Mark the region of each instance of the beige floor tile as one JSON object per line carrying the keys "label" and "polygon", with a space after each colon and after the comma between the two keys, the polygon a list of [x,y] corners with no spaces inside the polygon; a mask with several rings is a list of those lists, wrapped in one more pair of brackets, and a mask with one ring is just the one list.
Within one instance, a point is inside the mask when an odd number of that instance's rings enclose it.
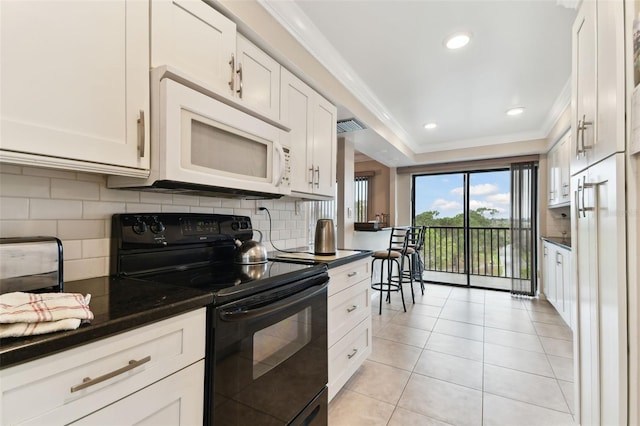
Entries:
{"label": "beige floor tile", "polygon": [[485,343],[490,343],[504,346],[513,347],[536,352],[544,353],[544,350],[537,335],[517,332],[495,328],[485,327],[484,333],[485,337]]}
{"label": "beige floor tile", "polygon": [[562,325],[567,325],[562,318],[558,313],[552,313],[533,311],[527,311],[532,321],[551,324]]}
{"label": "beige floor tile", "polygon": [[484,365],[484,389],[485,393],[489,393],[547,408],[568,413],[569,410],[559,386],[555,379],[486,364]]}
{"label": "beige floor tile", "polygon": [[345,385],[345,388],[354,391],[372,398],[396,405],[408,381],[411,374],[410,372],[383,364],[366,360]]}
{"label": "beige floor tile", "polygon": [[387,424],[395,408],[394,404],[389,404],[343,388],[330,403],[328,413],[328,423],[332,426],[383,426]]}
{"label": "beige floor tile", "polygon": [[431,350],[478,361],[482,361],[483,357],[483,343],[481,342],[471,340],[432,332],[425,348]]}
{"label": "beige floor tile", "polygon": [[399,407],[415,412],[449,423],[462,426],[469,425],[482,425],[482,393],[476,390],[420,375],[413,374],[398,404]]}
{"label": "beige floor tile", "polygon": [[518,401],[513,400],[486,393],[485,392],[483,400],[483,426],[503,426],[507,425],[518,426],[573,426],[573,419],[570,414],[557,411]]}
{"label": "beige floor tile", "polygon": [[429,331],[405,326],[393,323],[389,323],[380,330],[376,336],[389,340],[421,348],[423,348],[426,343],[430,333]]}
{"label": "beige floor tile", "polygon": [[456,321],[480,325],[484,325],[484,309],[483,305],[466,302],[452,301],[448,301],[446,305],[442,309],[440,316],[440,318]]}
{"label": "beige floor tile", "polygon": [[537,322],[533,322],[533,327],[534,325],[536,331],[539,336],[550,337],[559,339],[564,340],[572,341],[573,337],[571,329],[568,326],[564,325],[549,324]]}
{"label": "beige floor tile", "polygon": [[512,296],[508,293],[504,292],[487,292],[485,296],[485,309],[493,307],[497,307],[515,309],[526,310],[526,308],[520,299]]}
{"label": "beige floor tile", "polygon": [[442,309],[438,306],[427,305],[423,304],[417,304],[413,305],[409,303],[407,306],[407,313],[415,315],[420,315],[429,316],[437,318],[440,314]]}
{"label": "beige floor tile", "polygon": [[567,403],[572,414],[575,414],[575,394],[574,383],[560,380],[558,380],[561,389]]}
{"label": "beige floor tile", "polygon": [[429,294],[433,296],[447,299],[450,294],[453,287],[441,285],[425,283],[425,295]]}
{"label": "beige floor tile", "polygon": [[499,315],[492,315],[488,316],[485,316],[484,323],[485,326],[523,333],[535,334],[535,329],[529,319],[522,319]]}
{"label": "beige floor tile", "polygon": [[502,306],[485,305],[485,317],[489,317],[494,316],[500,318],[506,318],[531,321],[530,320],[529,312],[525,309],[515,309],[510,307]]}
{"label": "beige floor tile", "polygon": [[573,360],[569,358],[562,357],[551,355],[547,355],[552,368],[556,378],[566,381],[573,382]]}
{"label": "beige floor tile", "polygon": [[533,299],[527,300],[523,300],[523,304],[527,310],[531,311],[535,311],[544,313],[557,314],[556,310],[547,300],[539,299]]}
{"label": "beige floor tile", "polygon": [[482,390],[483,376],[483,366],[482,362],[472,360],[429,350],[424,350],[417,363],[413,373],[415,373],[435,378],[475,389]]}
{"label": "beige floor tile", "polygon": [[505,346],[497,345],[489,343],[485,343],[484,350],[484,363],[498,366],[554,378],[554,374],[546,354],[538,352],[534,352]]}
{"label": "beige floor tile", "polygon": [[423,330],[432,331],[438,319],[434,317],[424,315],[414,314],[407,314],[401,313],[400,315],[395,315],[391,321],[392,323],[405,326]]}
{"label": "beige floor tile", "polygon": [[440,318],[434,328],[433,331],[440,333],[479,341],[483,341],[484,329],[482,326],[456,321],[449,320],[442,318]]}
{"label": "beige floor tile", "polygon": [[540,339],[543,347],[546,353],[552,355],[568,358],[573,358],[573,342],[571,341],[564,340],[541,336]]}
{"label": "beige floor tile", "polygon": [[405,370],[412,371],[422,351],[420,348],[395,342],[385,339],[373,337],[372,346],[372,353],[368,359]]}
{"label": "beige floor tile", "polygon": [[447,426],[452,424],[446,423],[421,414],[417,413],[401,408],[396,408],[387,426]]}
{"label": "beige floor tile", "polygon": [[425,295],[416,295],[416,304],[421,304],[442,307],[446,304],[447,298],[445,297],[438,297],[433,295],[429,293],[425,290]]}
{"label": "beige floor tile", "polygon": [[480,304],[484,304],[485,301],[484,296],[484,292],[477,292],[472,289],[454,288],[449,296],[449,300],[456,300],[474,303]]}

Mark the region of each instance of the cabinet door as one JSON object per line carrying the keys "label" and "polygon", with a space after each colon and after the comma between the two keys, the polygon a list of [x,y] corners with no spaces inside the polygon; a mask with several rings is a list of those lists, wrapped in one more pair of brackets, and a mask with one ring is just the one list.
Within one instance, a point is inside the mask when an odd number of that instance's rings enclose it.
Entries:
{"label": "cabinet door", "polygon": [[196,80],[227,96],[231,96],[235,75],[236,25],[203,1],[197,0],[154,0],[151,5],[151,65],[155,67],[163,65],[170,65],[185,73]]}
{"label": "cabinet door", "polygon": [[544,249],[545,261],[544,266],[546,270],[544,276],[547,280],[545,283],[545,295],[550,303],[557,309],[557,291],[556,284],[555,261],[555,250],[553,246],[548,243],[544,243]]}
{"label": "cabinet door", "polygon": [[104,164],[131,168],[130,175],[138,175],[133,169],[149,169],[149,151],[140,149],[148,144],[149,97],[148,30],[148,2],[115,0],[99,2],[57,1],[0,1],[1,52],[0,69],[2,159],[6,161],[106,172],[112,171]]}
{"label": "cabinet door", "polygon": [[547,158],[548,172],[548,204],[550,207],[556,205],[558,201],[558,180],[559,176],[558,169],[558,144],[549,151]]}
{"label": "cabinet door", "polygon": [[146,425],[150,426],[161,425],[192,425],[201,424],[203,419],[204,387],[204,359],[153,384],[90,415],[70,424],[77,425],[107,426],[115,424],[113,419],[117,419],[117,425]]}
{"label": "cabinet door", "polygon": [[313,151],[308,143],[312,140],[312,103],[315,95],[312,89],[284,68],[281,72],[281,105],[280,118],[284,125],[291,129],[283,139],[283,145],[290,147],[291,177],[291,191],[308,193],[312,191],[312,181],[313,175],[311,167],[313,159]]}
{"label": "cabinet door", "polygon": [[572,287],[573,283],[571,279],[571,252],[568,250],[564,250],[563,257],[562,279],[564,311],[564,318],[568,325],[574,330],[573,305],[574,292]]}
{"label": "cabinet door", "polygon": [[559,183],[558,187],[559,195],[559,204],[568,205],[571,199],[570,182],[570,153],[571,135],[569,132],[559,143],[558,152],[559,174]]}
{"label": "cabinet door", "polygon": [[336,189],[336,150],[337,146],[336,107],[318,95],[317,100],[314,106],[313,125],[313,170],[314,174],[313,181],[313,190],[314,194],[330,197],[334,197]]}
{"label": "cabinet door", "polygon": [[556,307],[560,315],[568,324],[569,322],[566,317],[567,309],[566,302],[564,296],[565,291],[564,288],[564,270],[566,262],[564,251],[556,248],[554,257],[555,261],[555,265],[554,272],[555,276],[556,298]]}
{"label": "cabinet door", "polygon": [[595,137],[596,115],[596,60],[597,56],[596,45],[596,8],[594,0],[583,1],[573,26],[573,44],[572,48],[573,54],[572,68],[573,86],[572,130],[571,171],[572,175],[585,168],[591,161]]}
{"label": "cabinet door", "polygon": [[280,64],[238,33],[237,38],[237,56],[235,92],[237,97],[254,110],[274,120],[279,120],[280,100]]}

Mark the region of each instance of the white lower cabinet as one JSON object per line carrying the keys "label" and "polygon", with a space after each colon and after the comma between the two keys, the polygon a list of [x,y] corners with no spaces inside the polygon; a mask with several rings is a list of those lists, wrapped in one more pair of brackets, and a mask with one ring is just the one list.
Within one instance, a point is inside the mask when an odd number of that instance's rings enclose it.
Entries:
{"label": "white lower cabinet", "polygon": [[328,305],[328,371],[329,381],[328,388],[330,402],[333,398],[371,353],[372,348],[370,295],[370,259],[363,259],[329,270],[330,279]]}
{"label": "white lower cabinet", "polygon": [[[101,340],[19,365],[0,370],[0,391],[2,395],[0,423],[4,425],[22,424],[26,425],[81,424],[114,424],[114,418],[119,425],[136,424],[201,424],[203,418],[205,333],[205,310],[204,308]],[[159,423],[152,419],[163,419]]]}
{"label": "white lower cabinet", "polygon": [[572,306],[575,297],[572,285],[571,274],[571,251],[550,242],[544,241],[543,246],[544,257],[543,264],[543,277],[544,293],[547,299],[554,307],[569,327],[574,328],[574,319],[572,315]]}

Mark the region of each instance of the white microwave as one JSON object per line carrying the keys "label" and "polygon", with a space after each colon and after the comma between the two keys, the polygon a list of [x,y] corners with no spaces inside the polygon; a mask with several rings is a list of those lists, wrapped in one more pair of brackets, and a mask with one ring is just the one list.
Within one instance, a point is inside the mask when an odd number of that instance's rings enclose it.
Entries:
{"label": "white microwave", "polygon": [[199,85],[187,85],[166,76],[176,74],[156,72],[152,73],[151,118],[151,168],[149,177],[144,179],[115,176],[108,179],[108,186],[114,188],[125,188],[244,198],[276,198],[290,194],[290,157],[289,148],[281,146],[280,139],[285,137],[285,130],[212,96],[205,90],[195,90]]}

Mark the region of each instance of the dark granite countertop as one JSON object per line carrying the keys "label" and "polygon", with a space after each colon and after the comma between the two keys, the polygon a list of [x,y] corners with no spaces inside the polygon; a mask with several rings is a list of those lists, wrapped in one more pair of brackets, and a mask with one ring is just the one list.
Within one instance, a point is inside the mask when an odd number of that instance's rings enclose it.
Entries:
{"label": "dark granite countertop", "polygon": [[571,250],[571,240],[566,238],[560,237],[544,237],[543,235],[542,239],[549,242],[557,245],[567,249]]}
{"label": "dark granite countertop", "polygon": [[[310,264],[323,263],[327,265],[328,269],[330,269],[356,261],[365,258],[371,257],[374,252],[370,250],[350,249],[338,249],[338,251],[342,250],[355,252],[355,253],[345,257],[340,257],[336,259],[331,259],[325,256],[315,257],[317,258],[301,259],[290,259],[278,257],[279,251],[272,251],[268,253],[268,259],[281,262],[286,262]],[[308,247],[296,247],[298,248],[288,249],[285,251],[290,252],[313,253],[313,250]]]}
{"label": "dark granite countertop", "polygon": [[35,336],[0,339],[0,369],[46,356],[148,324],[205,306],[213,302],[213,295],[209,292],[190,288],[159,284],[130,279],[120,279],[109,277],[95,278],[64,283],[64,292],[74,293],[91,294],[90,308],[94,315],[94,320],[87,324],[83,324],[76,330],[57,332]]}

